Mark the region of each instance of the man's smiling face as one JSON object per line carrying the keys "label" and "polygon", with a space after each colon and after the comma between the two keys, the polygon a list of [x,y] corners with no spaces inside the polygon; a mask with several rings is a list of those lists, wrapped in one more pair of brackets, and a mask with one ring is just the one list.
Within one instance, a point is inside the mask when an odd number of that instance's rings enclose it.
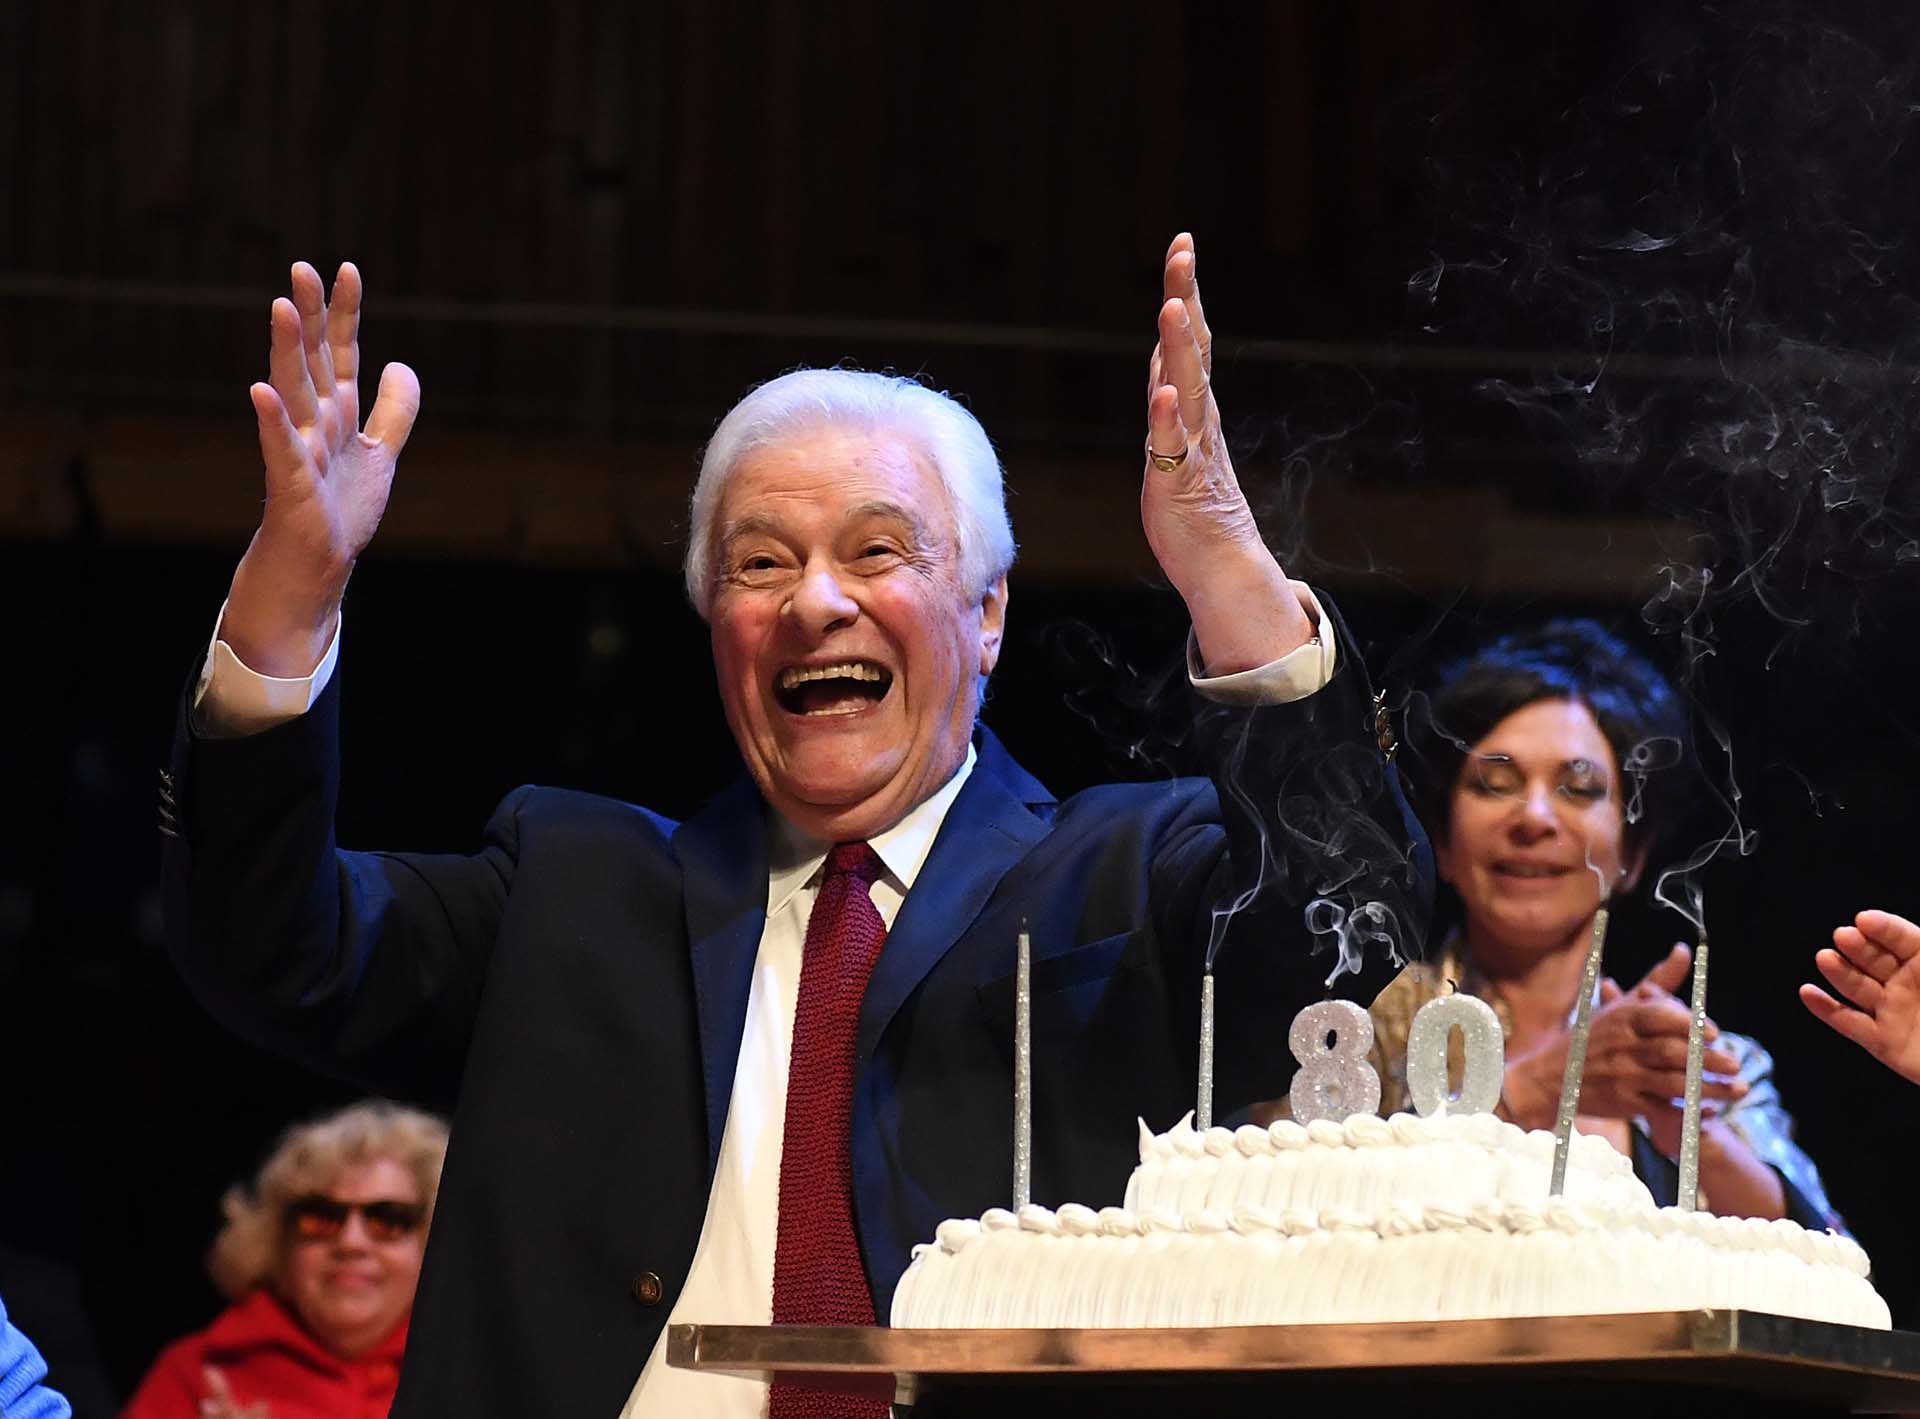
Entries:
{"label": "man's smiling face", "polygon": [[802,830],[827,841],[864,840],[889,828],[939,789],[960,766],[976,718],[980,680],[998,661],[1006,594],[1004,577],[981,594],[961,582],[953,506],[944,484],[914,439],[893,432],[827,424],[801,430],[743,456],[725,483],[714,526],[711,638],[721,699],[740,753],[768,802]]}

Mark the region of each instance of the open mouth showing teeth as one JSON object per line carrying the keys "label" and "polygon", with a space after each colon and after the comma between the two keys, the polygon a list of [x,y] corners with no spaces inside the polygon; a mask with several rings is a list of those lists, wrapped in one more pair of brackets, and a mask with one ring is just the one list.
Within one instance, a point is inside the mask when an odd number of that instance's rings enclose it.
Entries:
{"label": "open mouth showing teeth", "polygon": [[883,699],[890,689],[893,677],[890,671],[868,662],[849,661],[822,666],[790,667],[778,674],[774,688],[776,701],[790,713],[810,717],[854,714]]}

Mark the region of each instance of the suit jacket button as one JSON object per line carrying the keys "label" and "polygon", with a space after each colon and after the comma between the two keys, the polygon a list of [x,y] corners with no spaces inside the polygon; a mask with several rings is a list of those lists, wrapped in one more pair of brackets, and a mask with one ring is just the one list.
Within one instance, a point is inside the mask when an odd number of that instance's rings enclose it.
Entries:
{"label": "suit jacket button", "polygon": [[657,1305],[662,1299],[664,1292],[663,1282],[656,1272],[648,1270],[640,1273],[632,1280],[631,1293],[636,1302],[649,1307]]}

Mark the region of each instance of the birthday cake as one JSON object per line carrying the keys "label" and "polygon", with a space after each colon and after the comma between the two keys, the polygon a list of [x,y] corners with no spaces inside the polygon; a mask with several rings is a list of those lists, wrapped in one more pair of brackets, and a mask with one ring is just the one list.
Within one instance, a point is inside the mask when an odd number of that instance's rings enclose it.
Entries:
{"label": "birthday cake", "polygon": [[895,1292],[890,1321],[894,1327],[1156,1327],[1429,1321],[1524,1316],[1739,1308],[1882,1329],[1890,1327],[1889,1309],[1869,1282],[1867,1255],[1848,1237],[1811,1232],[1790,1221],[1754,1221],[1657,1207],[1625,1158],[1599,1137],[1575,1135],[1563,1195],[1549,1197],[1553,1135],[1523,1130],[1488,1113],[1431,1116],[1354,1114],[1342,1120],[1194,1130],[1187,1121],[1157,1137],[1141,1126],[1140,1158],[1121,1207],[1036,1206],[942,1223],[932,1243],[918,1247]]}

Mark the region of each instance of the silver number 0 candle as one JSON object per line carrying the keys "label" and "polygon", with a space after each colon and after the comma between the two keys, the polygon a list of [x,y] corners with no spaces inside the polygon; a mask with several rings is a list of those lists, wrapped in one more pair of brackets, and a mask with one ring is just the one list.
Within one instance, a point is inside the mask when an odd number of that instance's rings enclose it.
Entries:
{"label": "silver number 0 candle", "polygon": [[[1455,993],[1428,1001],[1415,1015],[1408,1034],[1406,1068],[1408,1086],[1415,1112],[1424,1117],[1443,1112],[1464,1113],[1493,1113],[1499,1102],[1504,1079],[1504,1034],[1496,1013],[1486,1002],[1474,996]],[[1458,1097],[1450,1096],[1448,1046],[1453,1030],[1459,1029],[1464,1043],[1465,1068]]]}

